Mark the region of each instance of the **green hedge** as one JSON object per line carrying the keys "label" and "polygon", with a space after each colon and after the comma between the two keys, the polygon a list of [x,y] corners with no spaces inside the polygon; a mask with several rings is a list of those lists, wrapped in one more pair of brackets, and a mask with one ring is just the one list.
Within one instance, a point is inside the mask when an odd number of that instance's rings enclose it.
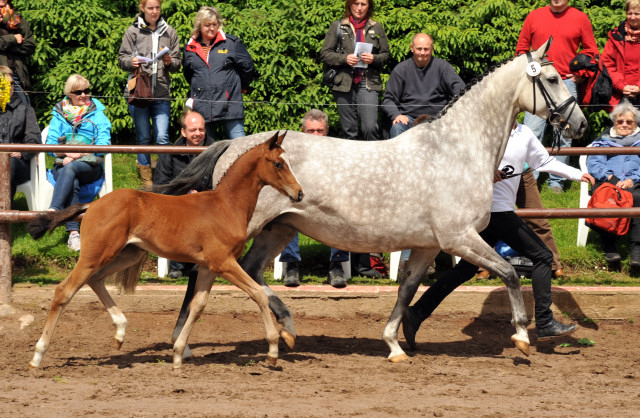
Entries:
{"label": "green hedge", "polygon": [[[251,133],[279,128],[298,129],[300,115],[311,107],[320,107],[330,114],[332,126],[337,133],[337,115],[329,89],[321,85],[321,65],[317,58],[329,23],[340,17],[344,8],[343,1],[311,0],[233,0],[216,4],[224,17],[226,32],[239,36],[245,43],[255,61],[259,74],[245,100],[247,133]],[[31,61],[31,71],[34,88],[33,103],[42,126],[49,122],[52,105],[61,98],[64,82],[69,75],[76,72],[84,75],[92,82],[95,95],[101,96],[113,125],[114,143],[133,143],[133,125],[121,92],[128,76],[117,67],[117,54],[124,31],[132,22],[138,8],[138,0],[85,0],[73,3],[47,0],[14,0],[14,6],[28,19],[37,38],[37,49]],[[376,3],[376,19],[382,23],[388,35],[392,58],[386,69],[384,81],[395,64],[407,57],[411,37],[418,31],[427,31],[435,37],[435,54],[451,62],[467,82],[492,66],[512,56],[522,23],[530,10],[549,4],[547,0],[529,1],[490,0],[462,2],[455,0],[384,0]],[[600,49],[605,45],[607,31],[624,18],[624,0],[598,1],[571,1],[591,17]],[[188,39],[196,12],[202,5],[213,5],[209,0],[163,0],[163,13],[169,24],[177,30],[182,46]],[[172,77],[173,136],[178,135],[177,120],[189,88],[180,72]],[[599,133],[606,114],[590,115],[592,132]]]}

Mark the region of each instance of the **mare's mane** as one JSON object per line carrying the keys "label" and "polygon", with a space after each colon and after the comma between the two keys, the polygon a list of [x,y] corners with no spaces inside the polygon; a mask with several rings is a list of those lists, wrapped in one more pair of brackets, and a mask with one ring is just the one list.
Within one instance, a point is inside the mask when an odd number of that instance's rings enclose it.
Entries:
{"label": "mare's mane", "polygon": [[475,86],[480,83],[483,79],[507,63],[513,61],[516,57],[511,57],[503,61],[488,68],[484,73],[477,76],[470,81],[461,92],[457,95],[446,105],[443,108],[435,117],[431,119],[428,123],[432,123],[442,118],[452,106],[456,104],[457,101]]}

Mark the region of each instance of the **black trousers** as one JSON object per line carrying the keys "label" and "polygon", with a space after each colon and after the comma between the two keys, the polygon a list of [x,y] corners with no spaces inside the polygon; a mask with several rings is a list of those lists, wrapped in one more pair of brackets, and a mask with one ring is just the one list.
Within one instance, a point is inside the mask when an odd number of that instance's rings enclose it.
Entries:
{"label": "black trousers", "polygon": [[[554,318],[550,307],[552,302],[551,295],[551,268],[553,257],[551,252],[533,230],[520,218],[512,211],[507,212],[492,212],[488,227],[479,234],[492,248],[500,239],[519,253],[533,261],[532,284],[535,303],[535,317],[537,326],[545,326]],[[478,267],[462,259],[455,267],[444,274],[425,292],[414,306],[415,312],[421,320],[426,319],[453,290],[474,276]]]}
{"label": "black trousers", "polygon": [[10,160],[10,180],[11,200],[13,201],[16,191],[18,185],[26,182],[30,180],[30,161],[25,160],[21,158],[16,158],[12,157]]}

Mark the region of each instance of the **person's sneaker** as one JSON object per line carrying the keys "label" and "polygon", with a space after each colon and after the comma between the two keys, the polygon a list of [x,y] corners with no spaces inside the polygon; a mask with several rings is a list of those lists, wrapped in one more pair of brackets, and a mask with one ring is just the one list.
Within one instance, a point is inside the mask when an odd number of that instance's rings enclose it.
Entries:
{"label": "person's sneaker", "polygon": [[76,233],[69,236],[68,241],[68,248],[73,251],[77,251],[79,252],[81,248],[81,245],[80,234]]}
{"label": "person's sneaker", "polygon": [[168,274],[168,277],[174,279],[176,279],[182,277],[182,272],[179,270],[172,269]]}
{"label": "person's sneaker", "polygon": [[640,268],[640,243],[632,243],[631,245],[630,260],[630,267],[636,268]]}
{"label": "person's sneaker", "polygon": [[331,262],[329,269],[329,281],[330,285],[336,288],[342,288],[346,287],[347,283],[345,278],[343,269],[340,262]]}
{"label": "person's sneaker", "polygon": [[293,262],[289,263],[290,262],[286,263],[284,285],[288,287],[296,287],[300,285],[299,276],[299,270],[298,263]]}
{"label": "person's sneaker", "polygon": [[549,323],[543,326],[536,326],[535,330],[538,341],[546,341],[551,339],[557,337],[568,335],[574,332],[577,328],[577,324],[572,324],[566,325],[553,319]]}

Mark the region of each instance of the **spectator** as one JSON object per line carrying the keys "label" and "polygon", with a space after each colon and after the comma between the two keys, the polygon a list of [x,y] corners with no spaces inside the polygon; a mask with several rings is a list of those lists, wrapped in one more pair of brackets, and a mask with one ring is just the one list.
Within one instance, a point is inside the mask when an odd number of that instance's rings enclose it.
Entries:
{"label": "spectator", "polygon": [[[613,184],[632,193],[634,207],[640,207],[640,155],[590,155],[587,160],[587,169],[597,181],[591,190],[594,190],[605,182]],[[615,125],[611,128],[606,130],[592,143],[592,147],[615,147],[640,146],[640,130],[637,125],[640,118],[640,111],[624,99],[620,104],[615,107],[609,116]],[[630,235],[630,267],[640,267],[640,218],[633,218],[631,222]],[[608,263],[621,261],[621,257],[616,248],[615,244],[616,236],[597,230],[600,234],[605,259]]]}
{"label": "spectator", "polygon": [[613,93],[610,103],[613,107],[618,104],[623,96],[634,105],[640,105],[638,98],[640,91],[640,0],[625,0],[626,20],[621,21],[619,26],[609,31],[607,41],[602,56],[602,61],[610,74],[613,84]]}
{"label": "spectator", "polygon": [[[390,55],[386,34],[380,23],[371,19],[374,13],[374,0],[346,0],[343,18],[332,23],[325,37],[320,56],[322,62],[337,69],[332,91],[337,104],[343,138],[350,139],[379,140],[378,114],[379,94],[382,89],[380,72]],[[371,52],[355,54],[356,43],[371,44]],[[359,137],[358,118],[362,135]]]}
{"label": "spectator", "polygon": [[[201,146],[205,147],[213,144],[213,138],[206,136],[204,118],[198,113],[194,111],[186,111],[181,118],[181,137],[173,144],[176,146]],[[159,158],[154,174],[154,184],[158,185],[168,183],[180,174],[184,169],[198,154],[161,154]],[[182,263],[171,260],[168,277],[177,278],[189,273],[195,265],[188,263]],[[206,184],[201,184],[203,186],[191,192],[197,192],[211,188]]]}
{"label": "spectator", "polygon": [[13,72],[13,77],[15,81],[19,81],[20,85],[14,86],[14,92],[18,92],[22,97],[26,105],[30,104],[23,90],[31,90],[28,67],[26,63],[30,56],[35,52],[36,46],[34,37],[28,22],[18,12],[13,9],[11,0],[0,0],[0,65],[8,66]]}
{"label": "spectator", "polygon": [[[300,285],[299,270],[299,264],[301,260],[298,236],[298,232],[285,248],[280,255],[279,261],[285,263],[285,274],[284,285],[290,287],[296,287]],[[312,109],[303,116],[301,123],[303,132],[313,135],[325,136],[329,133],[328,118],[324,112],[317,109]],[[342,288],[346,286],[346,281],[341,263],[349,260],[349,253],[347,252],[331,248],[329,271],[329,282],[331,286],[338,288]]]}
{"label": "spectator", "polygon": [[[169,145],[170,103],[170,73],[179,71],[181,65],[179,40],[176,31],[168,25],[161,15],[162,0],[140,0],[139,7],[140,13],[125,33],[119,51],[118,66],[129,73],[136,71],[143,71],[151,77],[151,87],[154,99],[148,106],[143,108],[129,105],[129,111],[133,119],[138,145],[150,145],[154,138],[157,145]],[[138,154],[137,159],[138,171],[144,187],[152,186],[152,172],[150,154]],[[160,60],[156,60],[156,55],[164,48],[168,48],[168,53],[163,54]],[[125,97],[129,94],[127,86],[125,88]],[[142,58],[152,59],[148,62]],[[129,78],[134,76],[130,73]]]}
{"label": "spectator", "polygon": [[[104,113],[105,106],[97,99],[90,96],[90,82],[80,74],[74,74],[67,79],[64,88],[65,97],[54,106],[46,143],[56,145],[71,140],[73,132],[73,140],[98,145],[110,145],[111,124]],[[103,154],[78,152],[76,153],[59,153],[51,154],[56,157],[53,172],[55,183],[52,200],[49,210],[60,210],[79,202],[80,185],[95,182],[104,175],[103,165]],[[68,246],[71,250],[80,251],[79,222],[73,221],[66,224],[66,229],[69,233]]]}
{"label": "spectator", "polygon": [[392,72],[387,83],[382,103],[384,113],[392,122],[390,133],[391,138],[399,135],[414,125],[414,119],[423,114],[435,117],[445,105],[465,88],[465,84],[448,62],[442,59],[432,56],[433,50],[433,39],[429,34],[419,33],[412,38],[411,49],[413,57],[398,64]]}
{"label": "spectator", "polygon": [[[553,42],[547,54],[562,78],[570,93],[578,100],[577,84],[579,80],[570,71],[569,64],[581,47],[583,53],[592,56],[599,54],[591,23],[586,14],[568,5],[568,0],[550,0],[550,5],[531,11],[525,20],[516,47],[516,55],[528,52],[532,49],[537,49],[542,45],[552,36]],[[547,121],[529,113],[525,113],[524,124],[531,129],[539,140],[543,141]],[[562,193],[564,181],[554,174],[550,174],[548,186],[554,193]],[[561,147],[571,147],[571,139],[560,136]],[[568,163],[568,156],[557,156],[558,161]]]}
{"label": "spectator", "polygon": [[255,74],[255,69],[253,61],[243,42],[238,37],[224,33],[222,18],[216,7],[202,7],[196,14],[191,38],[185,47],[183,59],[183,69],[187,82],[191,85],[190,98],[187,102],[187,106],[203,115],[205,120],[206,134],[215,139],[215,122],[221,122],[229,139],[245,136],[245,132],[243,127],[244,115],[242,94],[249,86]]}
{"label": "spectator", "polygon": [[[536,335],[539,341],[573,333],[576,328],[576,324],[566,325],[554,319],[551,309],[551,272],[552,254],[540,239],[515,213],[515,202],[519,181],[518,176],[507,177],[507,173],[516,174],[524,170],[525,162],[541,171],[552,172],[570,179],[594,182],[593,176],[561,163],[549,155],[530,129],[525,126],[515,123],[503,157],[494,180],[493,200],[489,225],[479,234],[493,248],[499,239],[506,243],[521,254],[531,259],[534,263],[532,275],[532,283],[535,305]],[[475,274],[477,267],[462,259],[456,267],[442,275],[421,297],[417,303],[407,309],[403,322],[403,329],[405,337],[410,344],[415,345],[415,335],[422,321],[427,318],[448,294]]]}
{"label": "spectator", "polygon": [[[41,134],[37,123],[37,119],[33,108],[23,102],[15,91],[12,70],[6,66],[0,66],[0,97],[5,97],[6,89],[10,89],[6,97],[10,100],[4,104],[0,98],[0,143],[12,143],[41,144]],[[12,202],[18,185],[30,180],[30,161],[36,153],[18,152],[10,152],[10,185]]]}

